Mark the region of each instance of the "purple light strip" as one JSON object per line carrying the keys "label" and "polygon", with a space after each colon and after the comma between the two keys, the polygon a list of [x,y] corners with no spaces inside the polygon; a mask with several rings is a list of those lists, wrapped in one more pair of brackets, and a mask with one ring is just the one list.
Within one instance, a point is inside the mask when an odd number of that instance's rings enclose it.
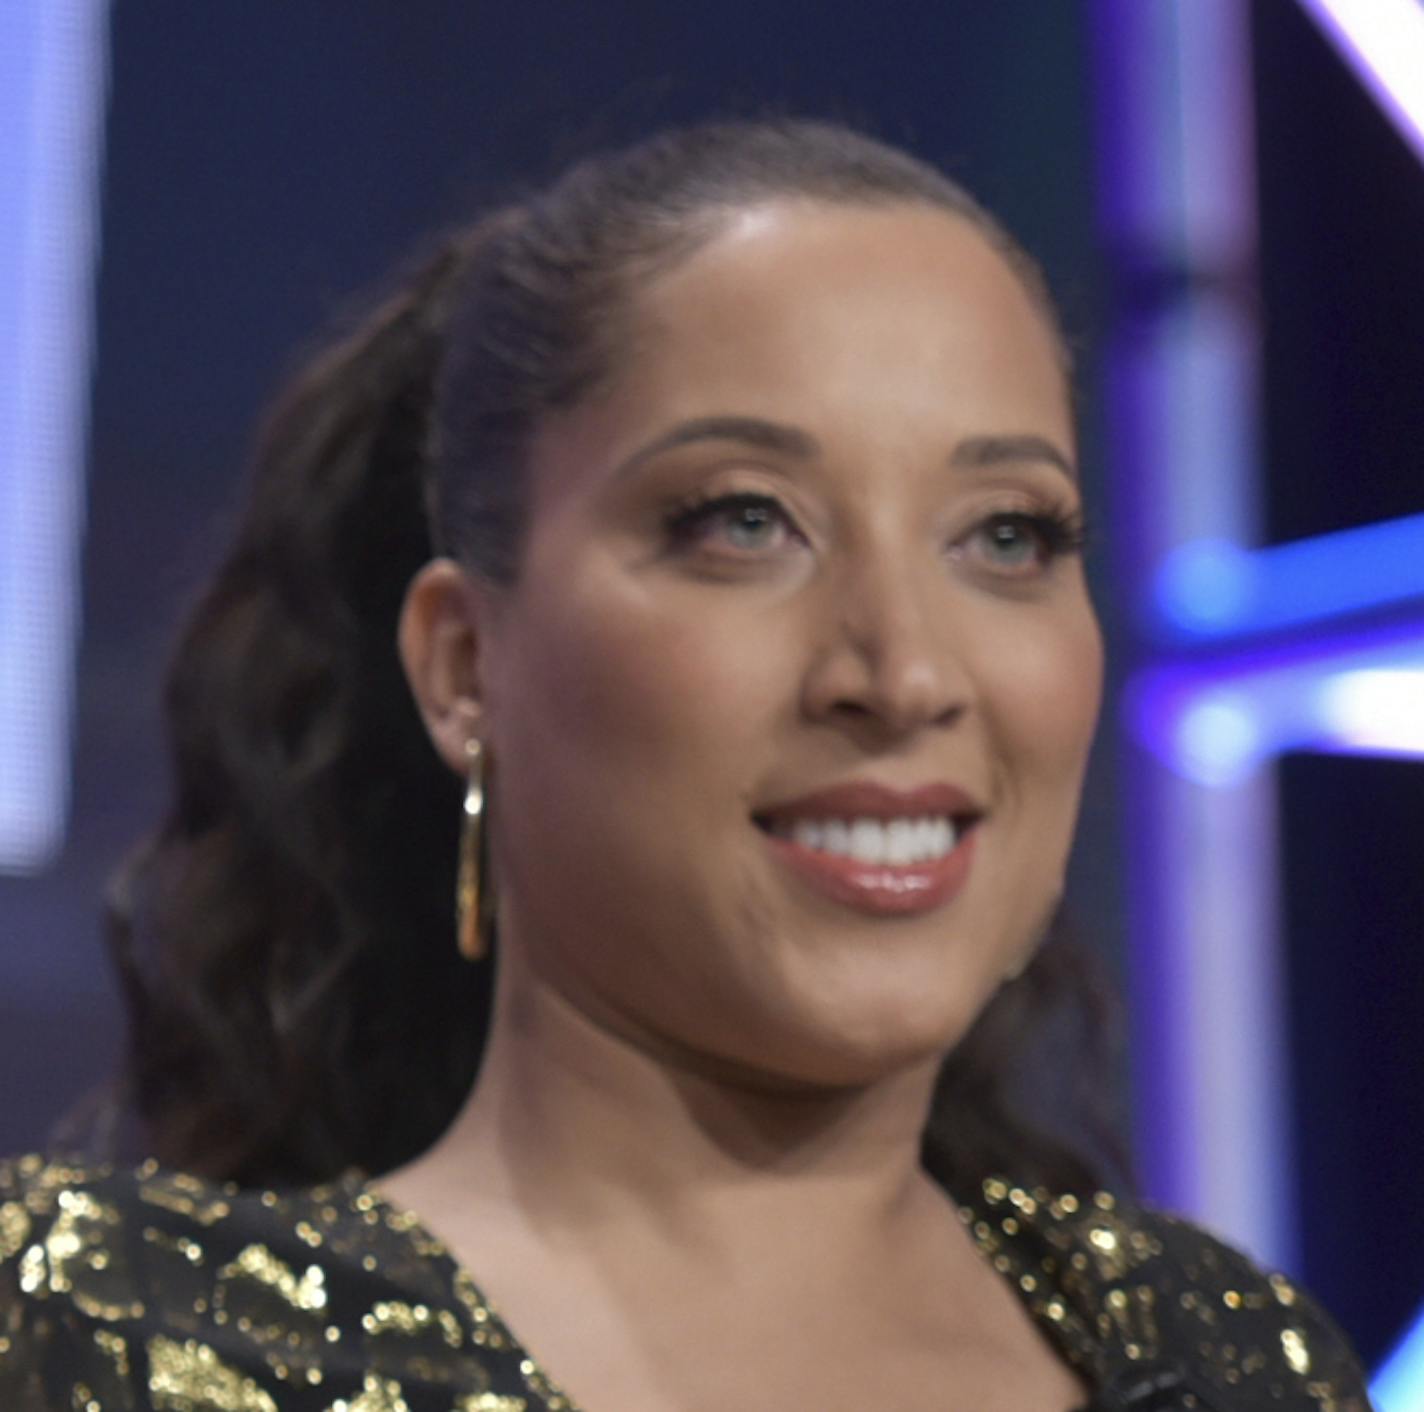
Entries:
{"label": "purple light strip", "polygon": [[1424,6],[1416,0],[1299,0],[1302,5],[1349,64],[1409,144],[1424,161]]}
{"label": "purple light strip", "polygon": [[[1137,0],[1098,0],[1104,227],[1121,282],[1121,309],[1109,359],[1115,514],[1124,526],[1117,582],[1131,600],[1146,601],[1162,559],[1186,541],[1212,537],[1247,544],[1256,542],[1256,337],[1250,299],[1229,293],[1250,288],[1254,274],[1255,221],[1248,29],[1240,0],[1194,0],[1190,6],[1149,5]],[[1274,794],[1269,779],[1243,778],[1228,789],[1189,781],[1147,753],[1127,763],[1128,874],[1138,1153],[1149,1196],[1198,1217],[1277,1266],[1293,1264],[1294,1222],[1288,1173],[1287,1082],[1280,1033],[1274,894]],[[1138,657],[1154,651],[1145,638],[1136,644]]]}
{"label": "purple light strip", "polygon": [[1129,685],[1125,699],[1130,727],[1140,744],[1178,776],[1206,786],[1228,788],[1254,775],[1282,751],[1298,749],[1329,753],[1424,757],[1424,619],[1366,632],[1337,635],[1220,656],[1201,662],[1161,665],[1139,674]]}

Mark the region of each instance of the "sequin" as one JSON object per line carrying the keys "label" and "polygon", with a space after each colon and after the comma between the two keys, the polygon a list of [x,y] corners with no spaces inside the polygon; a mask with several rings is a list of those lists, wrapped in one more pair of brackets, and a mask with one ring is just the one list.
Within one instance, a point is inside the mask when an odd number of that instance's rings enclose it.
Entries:
{"label": "sequin", "polygon": [[[576,1412],[575,1403],[510,1331],[478,1285],[413,1214],[398,1210],[356,1175],[306,1192],[246,1192],[145,1166],[134,1174],[26,1160],[0,1165],[0,1408],[29,1405],[16,1389],[33,1388],[35,1377],[58,1378],[45,1404],[95,1412]],[[1062,1194],[993,1177],[976,1192],[957,1194],[959,1216],[987,1264],[1002,1275],[1055,1347],[1091,1387],[1180,1365],[1191,1375],[1180,1407],[1298,1412],[1368,1412],[1362,1379],[1343,1341],[1310,1300],[1281,1275],[1266,1275],[1195,1228],[1103,1193]]]}
{"label": "sequin", "polygon": [[1281,1332],[1280,1339],[1285,1358],[1292,1371],[1302,1376],[1309,1374],[1311,1363],[1309,1350],[1304,1337],[1298,1329],[1286,1328]]}
{"label": "sequin", "polygon": [[205,1194],[199,1188],[196,1192],[190,1184],[175,1177],[171,1177],[164,1181],[148,1180],[140,1184],[139,1193],[140,1199],[154,1206],[179,1214],[188,1216],[203,1226],[211,1226],[225,1219],[230,1213],[231,1207],[229,1201],[220,1196]]}
{"label": "sequin", "polygon": [[156,1412],[279,1412],[278,1405],[253,1379],[225,1363],[211,1347],[193,1340],[178,1343],[163,1336],[156,1336],[148,1341],[149,1387]]}
{"label": "sequin", "polygon": [[21,1250],[28,1239],[31,1227],[30,1218],[22,1203],[11,1201],[0,1205],[0,1260],[7,1260]]}
{"label": "sequin", "polygon": [[362,1391],[349,1401],[341,1398],[332,1404],[331,1412],[412,1412],[398,1381],[383,1378],[373,1374],[368,1374],[363,1379]]}
{"label": "sequin", "polygon": [[438,1330],[446,1346],[457,1349],[464,1343],[458,1322],[448,1310],[431,1311],[426,1305],[411,1305],[403,1301],[380,1301],[362,1320],[362,1327],[371,1334],[395,1333],[408,1337],[433,1329]]}

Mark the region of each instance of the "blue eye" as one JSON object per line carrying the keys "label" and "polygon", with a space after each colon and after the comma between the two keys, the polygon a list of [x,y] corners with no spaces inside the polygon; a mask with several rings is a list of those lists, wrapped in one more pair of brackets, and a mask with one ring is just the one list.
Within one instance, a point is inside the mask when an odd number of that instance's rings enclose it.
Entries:
{"label": "blue eye", "polygon": [[750,493],[736,493],[701,501],[679,507],[667,519],[666,528],[670,538],[679,546],[720,543],[738,552],[750,554],[779,548],[793,534],[793,526],[784,508],[772,497]]}
{"label": "blue eye", "polygon": [[1022,576],[1044,569],[1055,559],[1080,550],[1083,543],[1083,527],[1076,518],[1056,513],[998,512],[987,517],[974,527],[965,542],[977,552],[981,560],[992,571]]}

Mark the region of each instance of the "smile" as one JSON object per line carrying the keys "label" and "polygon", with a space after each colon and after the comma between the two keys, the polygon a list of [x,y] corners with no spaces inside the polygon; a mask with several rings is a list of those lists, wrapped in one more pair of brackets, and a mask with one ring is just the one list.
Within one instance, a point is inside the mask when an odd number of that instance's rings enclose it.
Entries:
{"label": "smile", "polygon": [[983,810],[975,797],[946,783],[905,790],[867,781],[844,784],[773,805],[753,816],[777,863],[802,887],[808,887],[824,898],[866,915],[890,918],[921,915],[948,904],[968,882]]}
{"label": "smile", "polygon": [[768,824],[768,831],[775,837],[791,840],[804,849],[847,858],[862,864],[904,867],[945,859],[954,849],[961,829],[952,818],[927,817],[884,819],[875,818],[774,820]]}
{"label": "smile", "polygon": [[776,859],[801,885],[807,885],[824,898],[862,914],[886,918],[918,916],[949,904],[968,880],[978,829],[957,827],[950,819],[918,819],[800,821],[788,825],[766,824],[761,830]]}

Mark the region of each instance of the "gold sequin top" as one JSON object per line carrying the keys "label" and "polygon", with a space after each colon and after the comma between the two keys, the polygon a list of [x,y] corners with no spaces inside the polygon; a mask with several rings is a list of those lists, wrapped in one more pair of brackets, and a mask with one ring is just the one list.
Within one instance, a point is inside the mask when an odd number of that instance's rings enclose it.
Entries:
{"label": "gold sequin top", "polygon": [[[545,1374],[438,1240],[355,1175],[323,1187],[292,1192],[243,1190],[145,1166],[133,1171],[74,1167],[30,1157],[0,1164],[0,1410],[14,1412],[576,1412],[575,1405]],[[982,1254],[1014,1289],[1059,1352],[1094,1390],[1093,1412],[1368,1412],[1361,1372],[1337,1331],[1302,1293],[1190,1225],[1099,1194],[1077,1199],[990,1179],[960,1211]]]}

